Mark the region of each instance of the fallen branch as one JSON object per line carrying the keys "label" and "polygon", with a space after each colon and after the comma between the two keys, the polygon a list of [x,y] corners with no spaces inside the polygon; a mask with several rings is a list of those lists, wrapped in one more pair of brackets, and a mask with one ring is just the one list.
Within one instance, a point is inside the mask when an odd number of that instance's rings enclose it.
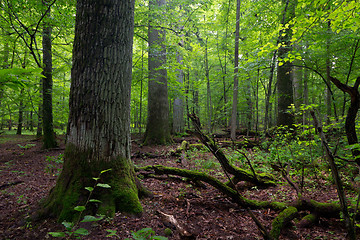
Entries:
{"label": "fallen branch", "polygon": [[287,223],[288,223],[293,219],[295,218],[298,212],[298,210],[294,207],[289,207],[284,210],[273,220],[272,224],[272,228],[270,232],[270,237],[275,240],[279,238],[281,231]]}
{"label": "fallen branch", "polygon": [[210,151],[217,159],[220,163],[224,171],[235,176],[240,181],[247,181],[255,184],[261,186],[266,186],[275,185],[274,181],[274,177],[268,174],[260,173],[256,175],[250,172],[245,170],[231,165],[225,155],[222,151],[216,144],[216,143],[207,136],[201,132],[198,118],[195,115],[189,114],[189,118],[191,119],[193,124],[195,128],[195,132],[193,132],[199,139]]}
{"label": "fallen branch", "polygon": [[179,233],[181,237],[181,239],[195,239],[195,236],[185,229],[176,219],[173,215],[170,215],[162,212],[158,210],[157,209],[157,213],[162,217],[163,221],[170,225],[174,226]]}
{"label": "fallen branch", "polygon": [[[325,150],[326,156],[328,160],[335,183],[337,190],[340,202],[341,208],[345,222],[346,227],[348,231],[348,238],[351,239],[356,239],[356,237],[353,223],[350,217],[347,205],[346,198],[343,187],[341,179],[336,165],[334,156],[328,144],[324,133],[323,132],[322,127],[319,123],[317,119],[314,111],[309,112],[312,116],[314,121],[314,125],[317,130],[317,131],[320,136],[322,144]],[[360,82],[360,77],[357,82],[356,91]],[[333,78],[332,81],[334,82]],[[337,86],[341,89],[338,85]]]}

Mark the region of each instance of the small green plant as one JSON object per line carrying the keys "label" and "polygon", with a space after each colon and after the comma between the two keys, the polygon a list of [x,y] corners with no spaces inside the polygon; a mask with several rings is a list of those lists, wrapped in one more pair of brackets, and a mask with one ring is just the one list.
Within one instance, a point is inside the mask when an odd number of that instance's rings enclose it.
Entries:
{"label": "small green plant", "polygon": [[59,154],[58,156],[47,156],[45,157],[47,162],[48,162],[47,166],[45,168],[45,172],[47,173],[51,173],[57,176],[60,172],[61,170],[62,169],[58,166],[63,163],[64,159],[63,158],[63,154]]}
{"label": "small green plant", "polygon": [[100,177],[103,173],[110,171],[112,170],[110,169],[106,169],[108,170],[104,170],[99,173],[98,177],[94,177],[93,180],[95,180],[93,187],[85,187],[85,189],[89,191],[89,193],[88,197],[83,206],[78,206],[74,207],[74,210],[79,212],[78,218],[77,221],[73,222],[63,221],[62,223],[65,228],[65,231],[59,232],[49,232],[49,236],[50,235],[54,237],[60,237],[68,239],[72,239],[70,238],[74,237],[77,239],[81,239],[82,236],[85,236],[89,234],[89,232],[87,229],[78,227],[79,223],[92,222],[94,222],[102,220],[105,216],[101,215],[95,216],[89,215],[85,215],[81,221],[80,220],[86,208],[89,203],[99,203],[102,201],[95,199],[91,198],[95,189],[98,187],[105,188],[111,188],[111,186],[107,184],[101,183],[99,183]]}
{"label": "small green plant", "polygon": [[20,144],[18,144],[16,145],[23,149],[29,149],[37,145],[35,144],[27,144],[23,146]]}
{"label": "small green plant", "polygon": [[[152,230],[152,228],[143,228],[136,232],[132,232],[132,238],[127,238],[124,240],[165,240],[169,239],[167,237],[159,236],[155,236],[155,231]],[[116,234],[116,230],[112,230],[108,229],[106,231],[110,233],[105,237],[115,237],[119,239],[121,237]]]}
{"label": "small green plant", "polygon": [[19,196],[17,196],[17,203],[22,204],[27,204],[27,200],[25,196],[23,194]]}

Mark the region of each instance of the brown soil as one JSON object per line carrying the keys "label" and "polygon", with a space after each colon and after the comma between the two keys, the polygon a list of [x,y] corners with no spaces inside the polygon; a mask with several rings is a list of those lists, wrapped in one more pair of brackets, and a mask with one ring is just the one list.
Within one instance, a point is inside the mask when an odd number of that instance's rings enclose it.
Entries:
{"label": "brown soil", "polygon": [[[210,186],[205,188],[195,187],[180,178],[167,178],[161,179],[146,178],[142,180],[143,184],[154,193],[154,197],[150,199],[142,199],[144,214],[140,217],[131,217],[118,213],[114,218],[101,221],[91,228],[91,234],[82,239],[106,239],[107,229],[116,230],[120,240],[131,236],[131,232],[146,228],[152,228],[158,235],[165,236],[164,230],[168,228],[172,229],[172,234],[168,239],[180,239],[179,235],[173,227],[159,215],[158,211],[172,215],[183,226],[198,239],[262,239],[261,235],[255,224],[245,210],[234,204],[215,189]],[[50,168],[46,156],[57,156],[63,152],[64,142],[60,140],[60,148],[48,151],[41,150],[41,141],[25,136],[20,137],[5,135],[0,137],[0,239],[52,239],[47,232],[58,231],[63,231],[64,227],[53,219],[39,222],[26,221],[37,208],[39,200],[45,197],[56,182],[57,174],[57,168],[62,168],[58,163],[56,167]],[[281,239],[345,239],[346,233],[342,221],[335,219],[320,219],[319,223],[310,228],[299,228],[294,221],[287,228],[282,231]],[[146,146],[140,147],[135,139],[132,144],[132,153],[135,164],[141,166],[149,164],[159,164],[176,167],[183,167],[178,158],[168,154],[171,149],[175,149],[180,143],[169,146]],[[282,184],[268,189],[260,189],[245,185],[239,185],[240,192],[246,196],[255,199],[287,201],[295,199],[296,193],[281,179]],[[306,187],[306,195],[320,201],[328,201],[337,199],[336,191],[333,186],[324,184],[323,180],[319,179],[315,181],[310,181]],[[268,209],[262,210],[253,210],[254,215],[263,223],[266,228],[270,230],[272,221],[278,214]],[[204,166],[199,164],[200,160],[214,158],[204,151],[204,153],[198,155],[199,161],[194,156],[187,161],[186,168],[204,170]],[[220,167],[215,164],[205,170],[214,175],[222,176]],[[188,138],[189,142],[197,142],[194,138]]]}

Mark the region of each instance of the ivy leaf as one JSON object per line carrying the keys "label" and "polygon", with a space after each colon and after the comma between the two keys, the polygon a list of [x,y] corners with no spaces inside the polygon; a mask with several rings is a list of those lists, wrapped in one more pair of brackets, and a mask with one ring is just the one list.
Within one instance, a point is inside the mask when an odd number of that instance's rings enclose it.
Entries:
{"label": "ivy leaf", "polygon": [[81,222],[90,222],[99,221],[103,219],[103,217],[96,218],[95,216],[87,215],[86,215]]}
{"label": "ivy leaf", "polygon": [[110,188],[112,187],[108,184],[106,184],[98,183],[96,186],[104,188]]}
{"label": "ivy leaf", "polygon": [[75,210],[80,212],[85,210],[86,209],[85,206],[78,206],[74,207],[74,211]]}
{"label": "ivy leaf", "polygon": [[77,229],[75,232],[74,230],[74,234],[83,235],[88,235],[89,233],[90,232],[86,229],[84,228],[81,228]]}
{"label": "ivy leaf", "polygon": [[90,192],[91,192],[95,189],[92,187],[86,187],[84,188]]}
{"label": "ivy leaf", "polygon": [[67,230],[71,230],[73,226],[73,223],[71,222],[63,221],[62,224]]}
{"label": "ivy leaf", "polygon": [[49,232],[49,236],[50,235],[53,237],[66,237],[66,234],[63,232]]}
{"label": "ivy leaf", "polygon": [[100,203],[101,203],[101,201],[97,199],[90,199],[89,202]]}

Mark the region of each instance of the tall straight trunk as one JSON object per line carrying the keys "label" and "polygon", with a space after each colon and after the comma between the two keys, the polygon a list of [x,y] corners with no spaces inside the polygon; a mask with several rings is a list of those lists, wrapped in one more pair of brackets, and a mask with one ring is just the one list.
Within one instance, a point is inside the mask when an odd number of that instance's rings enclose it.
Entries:
{"label": "tall straight trunk", "polygon": [[18,116],[18,121],[17,130],[16,134],[19,135],[23,134],[22,133],[23,123],[23,112],[24,114],[23,109],[24,111],[23,95],[24,89],[22,88],[20,92],[19,100],[19,104],[18,107],[19,105]]}
{"label": "tall straight trunk", "polygon": [[208,133],[211,133],[212,121],[212,103],[211,96],[210,79],[209,72],[210,72],[209,68],[208,55],[208,42],[206,38],[205,53],[205,73],[207,85],[207,104],[206,102],[207,110],[207,115],[208,113],[207,120],[207,129]]}
{"label": "tall straight trunk", "polygon": [[[9,68],[9,54],[10,52],[9,43],[6,41],[4,44],[2,59],[3,60],[1,68],[5,69]],[[1,107],[2,105],[2,100],[4,96],[4,90],[0,83],[0,115],[3,115],[2,111],[3,107]],[[2,125],[1,127],[0,131],[2,129]],[[3,32],[5,32],[4,30]]]}
{"label": "tall straight trunk", "polygon": [[[38,138],[42,136],[43,132],[43,106],[42,102],[39,102],[39,104],[37,114],[38,119],[37,124],[37,130],[36,135]],[[43,96],[43,78],[41,78],[40,81],[40,97],[42,100]]]}
{"label": "tall straight trunk", "polygon": [[269,76],[268,86],[265,92],[265,114],[264,125],[266,131],[268,129],[270,124],[271,124],[271,105],[270,101],[272,90],[272,84],[274,76],[276,61],[277,50],[275,51],[274,51],[271,64]]}
{"label": "tall straight trunk", "polygon": [[33,112],[31,109],[29,116],[30,114],[29,119],[29,129],[32,133],[34,131],[33,120]]}
{"label": "tall straight trunk", "polygon": [[83,191],[85,187],[94,186],[94,177],[98,177],[101,172],[105,170],[112,169],[103,174],[99,180],[111,186],[111,188],[101,189],[95,187],[92,197],[102,201],[86,208],[92,216],[96,213],[112,216],[118,211],[138,214],[143,211],[138,197],[139,189],[130,156],[130,98],[132,62],[132,53],[134,14],[134,1],[125,1],[111,0],[105,1],[77,0],[77,8],[73,57],[73,65],[71,73],[70,108],[66,146],[64,156],[64,164],[62,172],[56,184],[46,201],[40,214],[53,214],[60,220],[74,220],[77,215],[73,208],[78,205],[82,205],[88,196],[88,191]]}
{"label": "tall straight trunk", "polygon": [[[298,111],[300,107],[300,106],[303,102],[303,93],[302,95],[303,89],[303,70],[305,70],[301,67],[293,67],[293,87],[294,97],[293,101],[295,106],[296,111]],[[302,119],[298,117],[296,119],[296,123],[299,124],[302,122]],[[295,65],[299,65],[301,64],[299,60],[295,60],[294,63]],[[297,49],[300,50],[302,49]]]}
{"label": "tall straight trunk", "polygon": [[[176,133],[182,133],[184,130],[184,106],[182,96],[177,96],[175,97],[173,105],[173,132]],[[177,69],[177,82],[178,82],[180,86],[182,86],[184,81],[184,74],[182,69]],[[183,64],[182,59],[179,52],[178,51],[176,59],[178,63],[181,65]]]}
{"label": "tall straight trunk", "polygon": [[[331,68],[330,49],[330,42],[329,38],[327,38],[326,43],[326,55],[327,53],[326,60],[326,77],[327,85],[325,91],[325,99],[326,113],[325,120],[328,124],[330,123],[331,113],[331,83],[330,77],[331,75]],[[331,24],[330,20],[327,22],[328,34],[330,34],[331,30]]]}
{"label": "tall straight trunk", "polygon": [[[288,112],[288,108],[293,102],[292,72],[292,64],[288,61],[283,62],[279,62],[277,73],[277,85],[278,95],[277,126],[292,126],[294,123],[294,116]],[[292,50],[291,42],[290,40],[292,35],[291,26],[287,27],[286,24],[288,24],[294,16],[295,12],[295,2],[290,0],[282,0],[285,8],[281,25],[283,29],[280,31],[279,40],[281,44],[278,50],[278,59],[285,59]]]}
{"label": "tall straight trunk", "polygon": [[255,110],[256,116],[256,120],[255,127],[256,137],[258,134],[259,116],[259,88],[260,74],[260,70],[258,67],[257,71],[256,86],[256,90],[254,92],[256,104],[256,112]]}
{"label": "tall straight trunk", "polygon": [[[51,37],[52,27],[48,25],[47,21],[50,19],[50,10],[46,17],[46,22],[43,31],[43,40],[42,44],[43,48],[43,76],[44,74],[43,83],[43,130],[44,134],[43,139],[43,148],[46,149],[53,148],[57,146],[53,125],[52,90],[53,81],[52,78],[52,42]],[[47,5],[47,1],[44,1],[44,4]]]}
{"label": "tall straight trunk", "polygon": [[142,109],[143,93],[143,79],[144,73],[143,75],[144,64],[144,60],[143,55],[144,57],[143,50],[142,48],[142,61],[141,59],[142,63],[141,65],[142,67],[141,71],[140,88],[140,98],[139,102],[140,100],[139,113],[139,134],[143,133],[142,132]]}
{"label": "tall straight trunk", "polygon": [[185,93],[186,109],[186,120],[187,128],[190,129],[190,125],[189,114],[190,114],[189,107],[189,97],[190,81],[190,73],[188,69],[187,71],[186,78],[184,78],[185,84]]}
{"label": "tall straight trunk", "polygon": [[167,72],[165,68],[166,61],[165,32],[166,31],[155,28],[153,25],[154,16],[150,14],[160,10],[154,10],[161,8],[166,4],[166,0],[149,0],[149,7],[150,11],[148,33],[149,50],[148,65],[149,72],[148,89],[148,109],[147,124],[144,139],[144,144],[165,144],[171,141],[169,122],[169,105],[167,83]]}
{"label": "tall straight trunk", "polygon": [[236,9],[236,26],[235,37],[235,41],[234,70],[234,77],[233,98],[232,108],[231,121],[231,129],[230,136],[232,140],[236,140],[237,117],[237,113],[238,95],[238,72],[239,52],[239,31],[240,11],[240,0],[237,0]]}
{"label": "tall straight trunk", "polygon": [[253,106],[251,90],[251,80],[250,76],[247,80],[246,87],[246,99],[247,105],[246,118],[247,136],[249,136],[250,131],[252,127],[251,127],[253,119],[253,113],[252,115],[253,110]]}
{"label": "tall straight trunk", "polygon": [[8,125],[8,130],[11,131],[12,129],[12,115],[11,108],[9,104],[7,104],[8,112],[9,116]]}

